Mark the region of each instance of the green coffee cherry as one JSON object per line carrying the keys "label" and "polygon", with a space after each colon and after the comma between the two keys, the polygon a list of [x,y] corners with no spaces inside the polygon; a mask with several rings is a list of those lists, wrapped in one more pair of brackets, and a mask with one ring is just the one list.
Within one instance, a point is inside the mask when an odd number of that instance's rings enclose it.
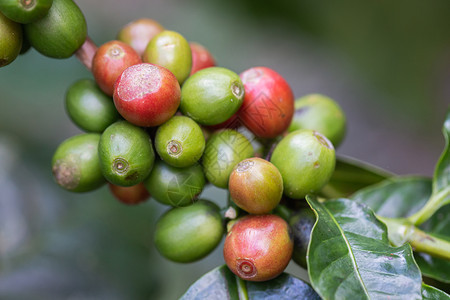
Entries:
{"label": "green coffee cherry", "polygon": [[244,87],[239,76],[235,73],[227,69],[219,67],[211,67],[199,71],[188,78],[182,87],[181,92],[181,101],[180,108],[183,114],[190,117],[198,123],[204,125],[216,125],[226,121],[239,109],[242,104],[244,97]]}
{"label": "green coffee cherry", "polygon": [[0,67],[6,66],[15,60],[19,54],[21,50],[23,38],[21,25],[9,19],[0,12]]}
{"label": "green coffee cherry", "polygon": [[204,168],[204,172],[209,182],[220,188],[227,188],[230,175],[235,165],[245,159],[254,156],[254,150],[248,139],[243,135],[235,130],[227,129],[212,134],[208,140],[202,159],[202,163]]}
{"label": "green coffee cherry", "polygon": [[71,0],[54,0],[52,5],[46,16],[37,21],[24,26],[27,37],[30,43],[37,51],[46,56],[54,58],[67,58],[73,55],[75,51],[79,49],[85,41],[87,33],[87,28],[84,16],[78,6]]}
{"label": "green coffee cherry", "polygon": [[283,194],[283,183],[281,174],[273,164],[261,158],[253,157],[239,162],[234,168],[229,178],[229,188],[230,196],[236,205],[242,209],[252,214],[265,214],[269,213],[277,206],[281,199]]}
{"label": "green coffee cherry", "polygon": [[159,127],[156,133],[155,140],[155,146],[160,158],[170,165],[177,167],[186,167],[195,164],[202,156],[205,146],[205,140],[202,129],[196,122],[189,118],[184,116],[175,116]]}
{"label": "green coffee cherry", "polygon": [[149,176],[144,180],[144,184],[151,195],[160,203],[177,207],[190,205],[197,200],[196,197],[203,190],[205,183],[205,177],[201,166],[198,164],[183,168],[177,168],[167,164],[162,161],[157,160]]}
{"label": "green coffee cherry", "polygon": [[85,133],[70,138],[61,143],[58,147],[52,159],[52,170],[55,181],[62,187],[67,190],[74,192],[86,192],[94,190],[107,183],[101,172],[98,154],[98,146],[101,135],[94,133]]}
{"label": "green coffee cherry", "polygon": [[52,5],[53,0],[2,0],[0,3],[0,11],[6,16],[10,19],[16,22],[24,24],[30,23],[38,20],[44,17],[48,12]]}
{"label": "green coffee cherry", "polygon": [[135,185],[143,181],[149,174],[153,166],[155,157],[152,146],[152,141],[146,132],[141,128],[124,121],[119,121],[109,126],[103,133],[100,140],[98,152],[99,153],[101,169],[103,174],[108,181],[119,186],[130,186]]}
{"label": "green coffee cherry", "polygon": [[329,180],[334,170],[335,164],[335,151],[331,142],[324,136],[318,132],[310,130],[298,130],[289,134],[281,140],[274,150],[270,161],[276,166],[282,175],[284,186],[284,193],[287,197],[297,199],[303,198],[308,194],[318,192]]}
{"label": "green coffee cherry", "polygon": [[210,201],[200,200],[194,204],[186,207],[180,207],[174,208],[165,213],[157,222],[154,238],[154,242],[156,247],[161,254],[168,259],[176,262],[187,263],[198,260],[206,256],[216,248],[222,239],[224,231],[221,218],[219,211],[219,207]]}
{"label": "green coffee cherry", "polygon": [[317,131],[325,135],[333,144],[337,148],[344,138],[346,131],[346,117],[337,102],[330,98],[319,94],[310,94],[295,100],[295,109],[294,116],[288,131],[292,132],[299,129],[308,129]]}
{"label": "green coffee cherry", "polygon": [[66,110],[69,116],[74,123],[83,130],[89,132],[96,132],[101,133],[110,125],[119,119],[120,116],[115,107],[112,99],[102,92],[93,79],[81,79],[70,86],[66,94]]}
{"label": "green coffee cherry", "polygon": [[190,73],[192,64],[192,56],[190,47],[188,41],[179,33],[172,31],[165,30],[153,37],[148,44],[143,55],[143,61],[149,63],[155,64],[166,68],[174,74],[180,85],[186,80]]}
{"label": "green coffee cherry", "polygon": [[289,224],[291,228],[294,242],[294,249],[293,253],[292,258],[296,263],[304,268],[307,268],[306,255],[312,229],[315,223],[316,219],[314,212],[309,208],[302,208],[292,215],[289,219]]}

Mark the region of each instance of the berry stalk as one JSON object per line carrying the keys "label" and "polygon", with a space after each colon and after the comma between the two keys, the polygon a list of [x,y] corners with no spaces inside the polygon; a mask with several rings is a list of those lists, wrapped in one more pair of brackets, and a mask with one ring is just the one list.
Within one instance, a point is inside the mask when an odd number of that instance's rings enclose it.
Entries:
{"label": "berry stalk", "polygon": [[75,55],[86,68],[90,71],[91,71],[92,67],[92,61],[95,54],[98,48],[91,38],[87,36],[85,41],[81,47],[75,52]]}

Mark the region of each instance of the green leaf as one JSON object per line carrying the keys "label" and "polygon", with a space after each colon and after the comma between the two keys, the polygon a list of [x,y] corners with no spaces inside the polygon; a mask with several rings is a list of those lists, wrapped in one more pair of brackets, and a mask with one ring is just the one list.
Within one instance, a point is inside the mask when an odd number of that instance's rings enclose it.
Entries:
{"label": "green leaf", "polygon": [[450,296],[446,293],[438,289],[428,285],[424,284],[422,286],[422,294],[423,300],[446,300],[450,299]]}
{"label": "green leaf", "polygon": [[351,299],[356,297],[360,299],[421,299],[421,274],[413,258],[411,247],[407,244],[400,247],[391,247],[388,240],[386,226],[376,218],[373,212],[366,206],[347,199],[341,199],[331,200],[321,203],[315,197],[307,196],[308,203],[318,216],[311,235],[311,239],[308,250],[308,272],[314,289],[325,299]]}
{"label": "green leaf", "polygon": [[354,194],[351,199],[367,205],[377,214],[384,217],[395,218],[401,218],[409,216],[421,209],[428,200],[431,194],[431,179],[420,177],[394,177],[396,178],[387,179],[379,183],[360,190]]}
{"label": "green leaf", "polygon": [[[396,177],[384,181],[380,183],[363,189],[355,193],[352,197],[353,200],[368,205],[378,216],[393,218],[404,218],[409,216],[418,211],[426,203],[432,192],[432,182],[429,178],[413,177]],[[426,276],[446,283],[450,283],[450,262],[443,259],[432,257],[430,255],[422,253],[415,253],[414,255],[422,273]],[[450,240],[450,206],[445,206],[437,212],[425,223],[419,227],[427,232],[443,239]]]}
{"label": "green leaf", "polygon": [[[445,283],[450,283],[450,261],[433,257],[424,253],[415,253],[415,258],[423,274],[426,276]],[[450,206],[448,205],[443,207],[434,214],[431,219],[430,219],[420,227],[427,232],[437,237],[450,241]]]}
{"label": "green leaf", "polygon": [[[445,147],[443,152],[436,166],[434,174],[433,187],[433,192],[437,193],[442,190],[450,188],[450,108],[447,112],[446,118],[443,125],[442,131],[444,136],[445,142]],[[446,202],[450,201],[450,194]]]}
{"label": "green leaf", "polygon": [[364,187],[372,185],[392,176],[393,174],[367,163],[348,157],[341,156],[337,158],[336,163],[335,170],[330,180],[324,188],[322,189],[321,194],[327,198],[347,197]]}
{"label": "green leaf", "polygon": [[288,274],[284,273],[272,280],[263,282],[257,282],[243,281],[232,273],[226,265],[214,269],[203,276],[195,282],[181,298],[181,300],[206,299],[210,300],[235,299],[272,299],[276,300],[283,299],[303,299],[307,300],[312,299],[320,299],[319,295],[313,290],[311,286],[299,279]]}

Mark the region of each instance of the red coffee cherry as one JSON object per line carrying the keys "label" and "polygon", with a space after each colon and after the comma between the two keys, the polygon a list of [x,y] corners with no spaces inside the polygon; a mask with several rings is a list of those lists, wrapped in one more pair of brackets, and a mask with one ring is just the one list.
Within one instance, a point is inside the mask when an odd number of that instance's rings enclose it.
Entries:
{"label": "red coffee cherry", "polygon": [[130,46],[120,41],[113,40],[113,41],[108,42],[99,47],[93,58],[92,65],[92,73],[98,85],[107,95],[112,96],[114,91],[114,85],[117,79],[124,70],[130,66],[141,63],[143,63],[138,53]]}
{"label": "red coffee cherry", "polygon": [[127,121],[141,127],[148,127],[157,126],[169,120],[175,113],[180,103],[180,86],[175,76],[168,70],[160,66],[146,63],[142,63],[127,68],[119,77],[116,83],[113,97],[115,105],[118,111]]}
{"label": "red coffee cherry", "polygon": [[143,183],[138,184],[133,186],[127,187],[120,186],[109,183],[109,189],[116,199],[125,204],[129,205],[133,205],[138,204],[147,200],[150,196],[149,192],[148,192]]}
{"label": "red coffee cherry", "polygon": [[156,35],[164,30],[164,28],[161,24],[154,20],[145,18],[141,18],[131,22],[126,25],[122,28],[118,34],[117,39],[129,45],[134,48],[139,55],[142,56],[150,40]]}
{"label": "red coffee cherry", "polygon": [[203,46],[195,42],[189,42],[190,46],[192,55],[192,66],[190,74],[191,75],[200,70],[206,68],[216,66],[215,60],[211,53]]}
{"label": "red coffee cherry", "polygon": [[241,122],[257,136],[265,138],[273,138],[281,134],[286,131],[290,124],[293,116],[294,108],[294,95],[287,81],[279,74],[273,70],[266,67],[254,67],[239,74],[244,85],[245,97],[242,105],[238,113]]}
{"label": "red coffee cherry", "polygon": [[237,220],[228,233],[226,237],[223,252],[225,261],[232,272],[244,280],[255,281],[265,281],[274,278],[283,272],[291,258],[293,250],[293,241],[290,234],[290,230],[288,225],[282,218],[275,215],[248,215]]}

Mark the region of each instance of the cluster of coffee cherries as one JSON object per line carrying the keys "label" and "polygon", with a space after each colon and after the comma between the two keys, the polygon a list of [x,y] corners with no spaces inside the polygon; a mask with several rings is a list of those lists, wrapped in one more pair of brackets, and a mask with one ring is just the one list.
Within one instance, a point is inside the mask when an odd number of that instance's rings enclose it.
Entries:
{"label": "cluster of coffee cherries", "polygon": [[[345,132],[345,117],[336,101],[319,94],[306,95],[296,100],[287,81],[275,70],[265,67],[252,67],[239,74],[226,68],[216,66],[214,58],[204,46],[186,40],[180,33],[168,30],[154,20],[140,19],[125,25],[119,32],[116,39],[97,47],[87,36],[84,16],[73,0],[3,0],[0,5],[0,23],[17,25],[20,32],[24,28],[25,35],[15,34],[41,53],[49,57],[64,58],[75,54],[92,71],[93,79],[78,80],[68,88],[65,100],[67,115],[84,133],[68,138],[59,145],[53,156],[52,169],[55,180],[62,188],[74,192],[90,192],[108,183],[111,192],[121,202],[132,205],[151,199],[172,207],[157,221],[154,237],[155,246],[164,257],[176,262],[192,262],[203,258],[216,248],[227,230],[223,253],[226,263],[236,275],[247,280],[262,281],[277,277],[285,268],[293,255],[294,243],[290,226],[284,219],[273,213],[281,201],[302,201],[307,194],[318,193],[331,177],[335,166],[335,148],[343,139]],[[207,183],[229,191],[229,198],[223,210],[211,201],[199,198]],[[39,18],[24,22],[9,16],[34,12]],[[0,58],[3,64],[11,62],[11,56]],[[2,26],[2,36],[9,30]]]}

